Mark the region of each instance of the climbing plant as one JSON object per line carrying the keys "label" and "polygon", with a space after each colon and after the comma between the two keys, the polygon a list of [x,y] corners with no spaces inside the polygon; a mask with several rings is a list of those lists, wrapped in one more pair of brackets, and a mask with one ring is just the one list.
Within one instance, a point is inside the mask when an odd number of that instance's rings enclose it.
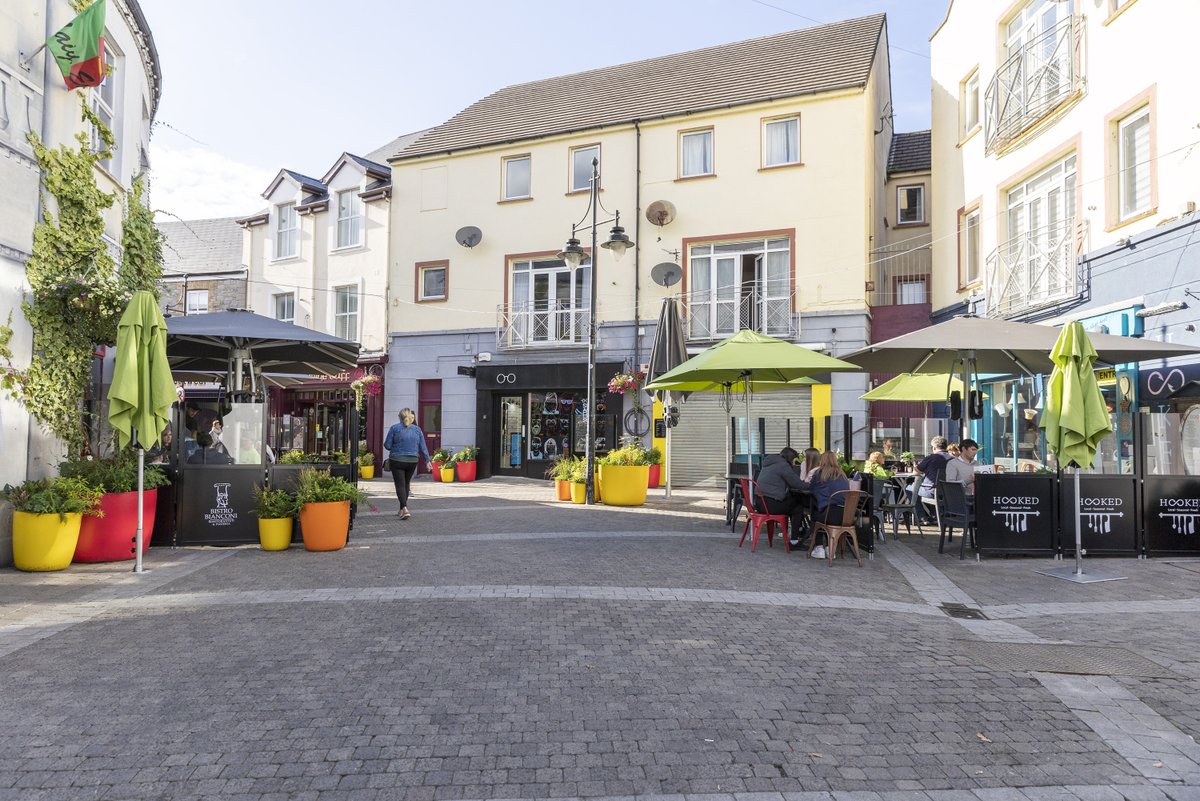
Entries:
{"label": "climbing plant", "polygon": [[137,290],[150,291],[157,298],[160,292],[159,281],[163,273],[162,254],[164,236],[154,224],[154,212],[144,203],[145,187],[143,178],[138,177],[134,182],[126,197],[122,237],[122,260],[117,273],[122,293],[128,295]]}

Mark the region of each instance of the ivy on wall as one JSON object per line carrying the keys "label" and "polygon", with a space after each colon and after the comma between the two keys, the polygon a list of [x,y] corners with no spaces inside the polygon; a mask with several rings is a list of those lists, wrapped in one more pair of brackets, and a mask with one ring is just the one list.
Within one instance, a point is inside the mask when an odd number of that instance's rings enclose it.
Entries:
{"label": "ivy on wall", "polygon": [[154,222],[154,212],[144,203],[145,189],[144,178],[138,177],[126,197],[122,237],[122,261],[117,274],[123,295],[131,295],[133,291],[143,290],[153,293],[157,299],[160,291],[159,281],[163,272],[163,235]]}

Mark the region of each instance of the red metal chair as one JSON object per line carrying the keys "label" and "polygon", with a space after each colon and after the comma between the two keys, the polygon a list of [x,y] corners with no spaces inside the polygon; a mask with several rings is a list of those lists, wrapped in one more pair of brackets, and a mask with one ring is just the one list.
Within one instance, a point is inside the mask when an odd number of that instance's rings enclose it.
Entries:
{"label": "red metal chair", "polygon": [[762,527],[766,526],[769,547],[773,547],[774,525],[779,524],[786,551],[790,553],[789,528],[790,522],[787,515],[768,513],[760,490],[756,482],[741,477],[740,481],[743,495],[747,499],[746,504],[748,519],[739,544],[739,549],[743,545],[747,535],[753,527],[751,552],[755,551]]}

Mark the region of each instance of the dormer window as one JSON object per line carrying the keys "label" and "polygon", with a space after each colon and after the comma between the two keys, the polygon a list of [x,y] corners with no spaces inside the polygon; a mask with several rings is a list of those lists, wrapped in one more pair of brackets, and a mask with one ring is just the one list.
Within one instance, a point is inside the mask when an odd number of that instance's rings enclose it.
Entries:
{"label": "dormer window", "polygon": [[337,215],[336,248],[342,248],[353,247],[361,244],[362,228],[362,204],[356,188],[337,193]]}
{"label": "dormer window", "polygon": [[292,202],[279,205],[276,210],[275,258],[279,259],[295,257],[297,253],[298,233],[298,219],[296,204]]}

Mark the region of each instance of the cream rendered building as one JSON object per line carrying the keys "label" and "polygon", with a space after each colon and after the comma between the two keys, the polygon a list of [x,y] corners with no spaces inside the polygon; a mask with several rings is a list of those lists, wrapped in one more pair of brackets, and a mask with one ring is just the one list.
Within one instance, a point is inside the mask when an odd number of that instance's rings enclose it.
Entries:
{"label": "cream rendered building", "polygon": [[[886,20],[881,15],[510,87],[477,102],[389,159],[393,169],[390,341],[387,378],[390,407],[414,406],[426,431],[445,447],[480,446],[482,471],[540,477],[548,461],[566,451],[582,451],[581,434],[570,413],[585,400],[589,266],[573,274],[556,257],[588,206],[592,159],[599,159],[600,200],[638,244],[618,262],[605,250],[598,258],[598,388],[615,373],[645,363],[663,297],[683,297],[689,348],[695,352],[746,327],[838,355],[865,345],[871,326],[865,289],[870,252],[883,240],[884,181],[891,136]],[[714,397],[697,394],[687,401],[676,440],[687,482],[713,481],[723,474],[723,416]],[[839,376],[813,399],[809,391],[760,396],[764,415],[802,419],[805,439],[810,413],[850,412],[865,448],[864,375]],[[600,394],[602,448],[646,428],[630,397]],[[666,289],[650,280],[650,271],[660,261],[682,266],[682,281]],[[589,249],[590,227],[576,232]],[[599,241],[607,239],[611,222],[601,226]]]}
{"label": "cream rendered building", "polygon": [[[160,65],[151,32],[137,0],[110,0],[107,7],[105,35],[108,58],[114,70],[101,87],[67,91],[57,67],[45,51],[28,58],[39,46],[76,16],[67,0],[8,0],[0,6],[0,321],[12,313],[14,335],[11,345],[18,367],[28,366],[32,345],[31,334],[19,307],[27,286],[24,265],[31,255],[34,227],[39,218],[39,171],[26,136],[35,131],[49,146],[74,145],[74,135],[90,128],[80,119],[80,95],[110,124],[117,141],[112,158],[95,170],[101,190],[118,194],[116,203],[105,215],[105,242],[119,260],[124,196],[135,178],[149,170],[147,154],[151,126],[161,91]],[[6,455],[0,467],[0,484],[16,484],[28,477],[48,476],[63,455],[58,440],[49,437],[18,403],[3,397],[0,401],[0,449]],[[0,520],[0,565],[10,559],[11,549],[4,541],[12,527]]]}

